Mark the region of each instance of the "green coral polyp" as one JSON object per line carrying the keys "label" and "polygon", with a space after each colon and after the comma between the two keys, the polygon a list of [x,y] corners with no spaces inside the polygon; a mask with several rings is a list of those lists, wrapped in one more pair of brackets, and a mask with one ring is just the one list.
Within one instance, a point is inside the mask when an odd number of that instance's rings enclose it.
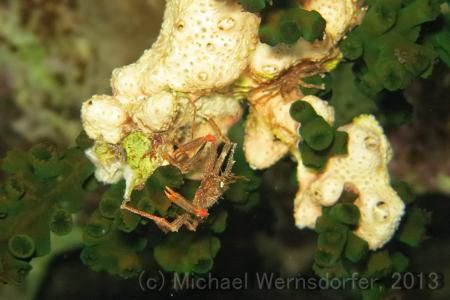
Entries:
{"label": "green coral polyp", "polygon": [[99,211],[103,217],[111,219],[113,219],[116,215],[120,208],[120,206],[122,202],[122,197],[118,196],[114,189],[115,186],[111,188],[103,194],[101,200],[99,204]]}
{"label": "green coral polyp", "polygon": [[4,272],[0,272],[0,280],[8,282],[21,282],[32,267],[22,259],[27,260],[45,255],[50,252],[50,230],[59,231],[56,224],[60,224],[53,212],[62,209],[70,214],[78,211],[86,193],[82,186],[87,178],[91,177],[94,171],[93,167],[85,157],[84,152],[79,148],[71,148],[59,153],[57,159],[61,165],[60,174],[50,177],[48,171],[38,174],[32,162],[41,166],[49,162],[53,164],[55,156],[49,155],[47,147],[48,143],[38,145],[27,151],[9,151],[7,155],[2,161],[1,169],[10,174],[5,183],[0,189],[0,239],[6,242],[0,246],[0,259],[4,267]]}
{"label": "green coral polyp", "polygon": [[119,273],[120,271],[120,276],[125,279],[131,278],[137,276],[141,268],[140,262],[138,258],[136,256],[132,255],[124,255],[124,256],[120,258],[118,265]]}
{"label": "green coral polyp", "polygon": [[8,205],[7,205],[5,200],[0,196],[0,219],[5,219],[8,215]]}
{"label": "green coral polyp", "polygon": [[258,12],[263,10],[266,6],[266,0],[239,0],[239,1],[244,7],[246,9],[251,12]]}
{"label": "green coral polyp", "polygon": [[372,30],[376,34],[381,34],[393,27],[397,19],[397,15],[399,7],[399,1],[386,0],[378,1],[366,15],[364,20],[365,22],[364,28],[367,28],[367,30]]}
{"label": "green coral polyp", "polygon": [[396,181],[398,182],[393,182],[392,186],[396,191],[405,204],[410,205],[408,204],[412,204],[416,199],[416,195],[413,192],[411,188],[406,182],[402,181]]}
{"label": "green coral polyp", "polygon": [[35,243],[32,238],[28,235],[24,234],[16,234],[9,239],[8,243],[8,247],[11,254],[20,259],[27,259],[34,255],[36,249],[35,244]]}
{"label": "green coral polyp", "polygon": [[322,170],[325,167],[329,157],[332,155],[343,155],[347,153],[348,135],[346,132],[343,132],[334,130],[334,137],[331,145],[323,150],[319,150],[313,149],[307,141],[302,142],[299,144],[299,148],[302,159],[302,162],[306,167],[318,170]]}
{"label": "green coral polyp", "polygon": [[416,26],[420,25],[426,22],[433,21],[438,15],[440,11],[440,1],[430,0],[414,0],[409,2],[399,13],[397,24],[398,24],[400,30],[405,30],[410,28]]}
{"label": "green coral polyp", "polygon": [[311,104],[305,101],[298,100],[293,103],[290,108],[290,114],[293,119],[300,123],[307,122],[318,116]]}
{"label": "green coral polyp", "polygon": [[382,251],[374,253],[370,256],[367,265],[367,270],[366,275],[370,277],[380,277],[385,276],[391,272],[392,270],[392,261],[389,252],[385,250],[386,251]]}
{"label": "green coral polyp", "polygon": [[337,131],[337,129],[334,133],[334,138],[333,143],[330,149],[330,154],[335,155],[343,155],[348,153],[347,144],[348,146],[348,142],[349,136],[348,138],[348,133],[344,131]]}
{"label": "green coral polyp", "polygon": [[299,134],[304,140],[298,144],[303,164],[307,167],[319,170],[324,168],[330,155],[339,155],[347,153],[348,134],[345,132],[338,131],[330,126],[323,117],[318,115],[310,103],[300,100],[293,102],[290,108],[290,114],[293,119],[300,123]]}
{"label": "green coral polyp", "polygon": [[353,38],[349,37],[348,38],[343,40],[340,45],[340,48],[344,57],[351,60],[355,60],[361,57],[362,56],[364,51],[362,42],[356,37],[357,38]]}
{"label": "green coral polyp", "polygon": [[71,232],[73,227],[73,221],[72,216],[70,213],[63,209],[56,209],[52,214],[49,226],[50,226],[50,230],[55,234],[60,236],[65,235]]}
{"label": "green coral polyp", "polygon": [[160,187],[163,188],[167,186],[174,188],[178,188],[182,186],[184,182],[182,173],[181,172],[177,167],[169,165],[165,166],[158,167],[152,175],[152,179],[156,182],[157,182]]}
{"label": "green coral polyp", "polygon": [[85,131],[82,131],[77,137],[75,141],[77,146],[82,150],[86,150],[94,146],[95,142],[94,140],[90,139],[87,135]]}
{"label": "green coral polyp", "polygon": [[285,42],[289,44],[292,44],[296,42],[301,36],[301,32],[296,22],[292,20],[285,20],[280,22],[280,31],[281,39]]}
{"label": "green coral polyp", "polygon": [[137,215],[127,211],[120,211],[120,215],[118,217],[115,221],[117,224],[117,228],[123,231],[124,232],[131,232],[136,229],[136,228],[139,224],[140,219],[142,218]]}
{"label": "green coral polyp", "polygon": [[193,272],[198,273],[205,273],[212,269],[213,265],[214,262],[212,258],[202,258],[197,261],[197,262],[193,267]]}
{"label": "green coral polyp", "polygon": [[358,208],[354,205],[350,203],[338,203],[330,209],[330,217],[342,223],[352,225],[356,225],[358,222],[360,217],[360,213]]}
{"label": "green coral polyp", "polygon": [[327,155],[323,150],[322,152],[316,151],[310,147],[307,143],[303,142],[299,144],[299,148],[302,160],[303,165],[309,168],[320,170],[324,168],[326,164],[328,157],[327,159]]}
{"label": "green coral polyp", "polygon": [[314,272],[319,276],[326,279],[333,278],[342,278],[349,275],[347,271],[344,267],[342,263],[342,261],[338,260],[332,267],[322,266],[316,263],[314,263],[313,268]]}
{"label": "green coral polyp", "polygon": [[103,217],[98,213],[95,213],[91,218],[89,222],[85,227],[84,230],[85,234],[86,234],[94,238],[100,238],[106,235],[110,232],[111,226],[111,220],[107,219]]}
{"label": "green coral polyp", "polygon": [[80,257],[83,263],[88,266],[93,267],[99,259],[98,254],[95,247],[85,247],[82,251],[80,255]]}
{"label": "green coral polyp", "polygon": [[12,265],[8,266],[15,271],[11,274],[13,278],[13,281],[17,283],[22,283],[25,279],[29,272],[31,271],[32,267],[28,262],[19,259],[15,259],[11,262],[8,262]]}
{"label": "green coral polyp", "polygon": [[195,237],[192,235],[186,235],[170,234],[164,242],[156,246],[154,250],[154,256],[156,260],[163,269],[168,272],[177,272],[181,273],[193,271],[197,273],[204,273],[208,271],[212,268],[214,258],[220,248],[220,241],[216,238],[211,236]]}
{"label": "green coral polyp", "polygon": [[333,130],[331,127],[322,117],[318,116],[306,122],[301,124],[300,130],[299,132],[307,144],[313,149],[317,151],[324,150],[330,146],[333,141],[334,137]]}
{"label": "green coral polyp", "polygon": [[43,143],[35,146],[30,149],[29,154],[30,152],[31,163],[34,173],[38,176],[44,179],[55,177],[61,174],[62,169],[62,165],[60,161],[60,157],[58,151],[52,144]]}
{"label": "green coral polyp", "polygon": [[227,222],[228,212],[226,211],[222,211],[215,216],[214,215],[214,219],[212,223],[211,228],[214,233],[221,233],[225,231]]}
{"label": "green coral polyp", "polygon": [[340,258],[347,240],[347,235],[348,229],[344,226],[335,221],[328,216],[328,212],[322,216],[318,218],[316,225],[316,230],[319,234],[317,244],[317,252],[315,257],[315,261],[318,265],[323,266],[329,267],[334,265]]}
{"label": "green coral polyp", "polygon": [[347,59],[354,60],[362,57],[358,64],[363,65],[363,72],[355,72],[359,79],[361,90],[369,95],[375,95],[383,89],[394,91],[404,88],[411,83],[413,79],[419,76],[427,77],[431,72],[438,50],[433,48],[433,43],[424,43],[420,37],[420,26],[425,23],[436,19],[440,11],[439,1],[419,0],[406,1],[394,0],[376,0],[369,3],[369,9],[363,20],[362,24],[349,33],[347,39],[343,40],[340,45],[341,50]]}
{"label": "green coral polyp", "polygon": [[4,189],[8,198],[12,200],[18,200],[22,198],[24,196],[25,192],[25,187],[20,178],[18,178],[14,176],[13,176],[9,178],[8,178],[6,182],[5,181]]}
{"label": "green coral polyp", "polygon": [[295,13],[298,15],[297,22],[303,37],[306,41],[312,42],[318,39],[321,39],[324,33],[326,22],[322,17],[317,11],[309,11],[301,9],[295,9]]}
{"label": "green coral polyp", "polygon": [[394,91],[403,87],[407,84],[408,75],[405,69],[398,60],[393,57],[391,58],[387,57],[383,57],[383,59],[380,58],[375,65],[375,73],[378,78],[383,85],[387,90]]}
{"label": "green coral polyp", "polygon": [[367,255],[368,251],[369,250],[367,241],[364,240],[355,235],[353,232],[349,231],[347,238],[347,243],[345,249],[345,257],[350,261],[354,263],[361,261],[361,259]]}
{"label": "green coral polyp", "polygon": [[294,2],[289,9],[282,9],[276,8],[272,11],[267,12],[267,14],[263,16],[261,25],[259,31],[261,41],[271,46],[275,46],[281,43],[290,44],[294,44],[302,37],[307,41],[312,42],[323,37],[326,24],[326,22],[317,11],[310,11],[294,6],[298,6]]}
{"label": "green coral polyp", "polygon": [[405,272],[409,266],[410,265],[410,261],[403,253],[399,252],[396,252],[391,255],[391,259],[393,267],[396,272]]}
{"label": "green coral polyp", "polygon": [[410,213],[407,217],[403,226],[399,231],[398,240],[407,245],[411,247],[418,247],[425,238],[426,227],[430,222],[431,214],[424,210],[417,208],[413,208]]}

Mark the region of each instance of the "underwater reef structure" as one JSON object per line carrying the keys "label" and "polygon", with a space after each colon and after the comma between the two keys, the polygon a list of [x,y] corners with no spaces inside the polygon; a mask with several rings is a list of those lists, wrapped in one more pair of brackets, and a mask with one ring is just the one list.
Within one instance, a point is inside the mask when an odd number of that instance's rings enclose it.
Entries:
{"label": "underwater reef structure", "polygon": [[[204,273],[210,270],[221,245],[217,235],[226,230],[228,210],[216,204],[224,198],[233,209],[245,211],[257,206],[261,181],[258,171],[271,167],[289,155],[296,163],[296,193],[291,214],[297,228],[313,228],[318,236],[313,268],[318,276],[344,278],[352,269],[367,277],[385,278],[392,272],[406,270],[409,259],[399,251],[391,251],[391,244],[398,242],[416,248],[426,237],[426,226],[430,221],[430,213],[415,206],[414,197],[407,185],[391,180],[388,165],[393,155],[390,143],[382,126],[387,114],[369,111],[343,117],[338,115],[344,111],[333,97],[332,77],[344,74],[340,68],[343,64],[351,65],[344,77],[369,98],[383,92],[403,89],[419,76],[427,78],[437,63],[448,63],[450,44],[447,36],[438,31],[420,39],[421,26],[439,19],[444,6],[443,1],[413,0],[282,0],[167,0],[161,30],[155,43],[134,63],[114,70],[111,79],[112,95],[94,95],[81,105],[81,119],[84,132],[77,140],[77,146],[64,152],[48,145],[41,145],[26,151],[10,151],[2,161],[1,168],[8,175],[0,190],[0,280],[7,282],[21,282],[31,268],[30,259],[50,252],[50,230],[57,235],[67,234],[72,228],[72,214],[79,213],[81,203],[88,195],[103,192],[97,206],[89,216],[84,216],[82,261],[94,270],[129,278],[137,275],[141,270],[159,265],[166,272]],[[361,291],[364,299],[381,299],[386,288]],[[35,214],[27,217],[26,202],[37,210],[42,205],[50,212],[43,218]],[[31,225],[39,219],[39,227]]]}
{"label": "underwater reef structure", "polygon": [[[281,43],[271,46],[258,40],[259,25],[262,21],[261,30],[267,29],[270,22],[244,10],[239,2],[203,1],[168,1],[160,34],[156,42],[136,63],[114,70],[111,81],[113,96],[97,95],[83,103],[82,118],[86,134],[97,142],[87,153],[96,166],[97,179],[106,183],[115,183],[125,176],[127,184],[123,208],[138,212],[126,205],[133,190],[142,186],[160,165],[180,165],[179,157],[187,156],[184,166],[199,156],[204,145],[222,137],[242,116],[239,100],[246,99],[251,109],[247,118],[244,148],[246,158],[252,168],[260,169],[269,167],[289,152],[298,160],[299,166],[303,166],[297,143],[303,139],[314,150],[323,151],[332,144],[334,137],[328,124],[333,122],[333,108],[320,98],[309,96],[312,108],[318,111],[319,116],[313,120],[295,120],[290,117],[290,107],[294,100],[304,97],[299,87],[303,78],[326,73],[338,63],[341,54],[336,46],[345,33],[358,24],[364,13],[362,6],[356,1],[310,1],[302,7],[295,5],[277,16],[266,17],[279,19],[281,40],[289,31],[285,27],[301,27],[303,31],[292,39],[293,43]],[[328,169],[319,175],[327,178],[331,174],[345,174],[349,177],[336,180],[336,186],[325,180],[323,184],[330,194],[312,204],[306,177],[315,172],[303,167],[299,169],[300,191],[296,199],[295,220],[299,227],[313,227],[323,205],[332,205],[339,198],[344,186],[353,186],[360,194],[357,205],[363,213],[357,235],[369,241],[371,249],[379,248],[392,237],[403,213],[402,202],[390,186],[386,165],[391,155],[383,131],[374,121],[361,125],[371,117],[361,117],[348,127],[349,151],[328,163]],[[231,179],[219,176],[220,171],[216,171],[215,185],[223,186],[221,191],[210,182],[199,197],[207,198],[211,192],[220,198]],[[172,190],[166,190],[169,199],[194,215],[198,215],[200,207],[192,207],[183,201],[183,197]],[[220,155],[214,168],[219,169],[231,147],[225,146],[228,150]],[[176,218],[173,230],[178,230],[179,221],[192,227],[193,220],[183,220]],[[377,189],[364,182],[378,181],[374,176],[379,173],[380,182]],[[165,222],[156,216],[146,215],[158,223]],[[373,208],[380,210],[380,216],[373,216]],[[315,28],[314,32],[306,32],[304,28]],[[367,146],[365,151],[359,144],[364,142]]]}

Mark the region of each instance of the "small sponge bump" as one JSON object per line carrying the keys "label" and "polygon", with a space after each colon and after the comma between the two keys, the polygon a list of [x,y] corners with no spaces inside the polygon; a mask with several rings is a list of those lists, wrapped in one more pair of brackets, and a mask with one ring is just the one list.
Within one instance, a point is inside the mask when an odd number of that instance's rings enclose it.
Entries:
{"label": "small sponge bump", "polygon": [[8,244],[9,250],[13,256],[14,256],[20,259],[26,259],[31,257],[35,252],[35,244],[33,240],[29,235],[23,234],[16,234],[9,239]]}

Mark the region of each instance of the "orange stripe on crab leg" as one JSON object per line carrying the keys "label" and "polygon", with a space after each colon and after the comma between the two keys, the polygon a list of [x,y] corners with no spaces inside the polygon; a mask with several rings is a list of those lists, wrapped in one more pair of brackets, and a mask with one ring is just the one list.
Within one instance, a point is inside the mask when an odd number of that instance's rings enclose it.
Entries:
{"label": "orange stripe on crab leg", "polygon": [[208,216],[208,212],[204,209],[199,209],[197,208],[188,201],[181,195],[173,190],[169,187],[166,186],[164,192],[168,199],[174,203],[188,212],[196,216],[202,218],[206,218],[204,217]]}

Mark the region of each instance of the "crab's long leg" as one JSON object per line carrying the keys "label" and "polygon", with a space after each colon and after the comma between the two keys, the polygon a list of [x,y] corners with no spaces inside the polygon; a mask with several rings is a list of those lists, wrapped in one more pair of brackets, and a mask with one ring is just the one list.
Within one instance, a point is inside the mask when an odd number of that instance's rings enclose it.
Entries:
{"label": "crab's long leg", "polygon": [[237,144],[235,143],[233,143],[230,150],[229,157],[229,158],[225,167],[225,169],[223,173],[227,176],[230,174],[231,174],[232,167],[234,166],[235,162],[234,158],[234,154]]}
{"label": "crab's long leg", "polygon": [[307,83],[301,79],[298,79],[298,84],[302,86],[303,88],[316,89],[325,90],[325,84],[311,84]]}
{"label": "crab's long leg", "polygon": [[[213,170],[213,174],[219,174],[222,166],[233,145],[233,144],[228,143],[226,144],[225,144],[222,150],[220,155],[216,160],[215,165]],[[232,160],[232,158],[230,155],[229,160]]]}
{"label": "crab's long leg", "polygon": [[207,176],[207,175],[212,173],[213,170],[215,165],[217,152],[218,144],[217,142],[213,142],[209,150],[208,164],[207,165],[203,173],[203,177]]}
{"label": "crab's long leg", "polygon": [[157,216],[133,207],[127,204],[128,203],[124,201],[121,205],[120,208],[131,212],[145,218],[150,219],[155,221],[155,222],[162,218]]}
{"label": "crab's long leg", "polygon": [[215,141],[216,139],[214,136],[210,135],[205,135],[207,136],[200,137],[178,147],[178,149],[174,151],[174,155],[175,159],[178,159],[180,155],[182,155],[188,151],[192,150],[197,148],[196,154],[208,141]]}
{"label": "crab's long leg", "polygon": [[167,232],[169,231],[174,232],[178,231],[181,226],[186,225],[187,228],[192,231],[195,231],[198,224],[197,222],[191,222],[189,214],[184,214],[178,217],[174,220],[172,222],[168,221],[164,218],[145,212],[130,206],[126,203],[121,205],[121,208],[136,214],[140,216],[154,221],[156,225],[164,231]]}
{"label": "crab's long leg", "polygon": [[201,153],[201,151],[207,142],[212,142],[210,143],[216,144],[216,139],[213,135],[209,135],[209,134],[203,137],[204,142],[201,147],[199,147],[195,153],[189,160],[184,163],[185,164],[187,169],[189,169],[190,165],[198,160],[199,157]]}
{"label": "crab's long leg", "polygon": [[209,120],[208,118],[208,123],[209,123],[213,130],[220,138],[224,143],[230,143],[230,141],[228,137],[224,135],[223,134],[218,126],[215,121],[211,118]]}
{"label": "crab's long leg", "polygon": [[[205,135],[207,136],[201,137],[183,145],[174,152],[173,156],[166,154],[163,155],[164,159],[168,161],[172,165],[177,166],[184,173],[188,172],[190,167],[193,162],[197,161],[199,155],[200,155],[201,151],[207,142],[215,142],[216,138],[211,135]],[[191,150],[197,148],[193,156],[185,161],[180,161],[180,156],[184,154],[187,151]]]}
{"label": "crab's long leg", "polygon": [[168,199],[174,203],[188,212],[196,216],[203,218],[207,216],[208,212],[204,209],[199,208],[195,207],[192,203],[188,201],[181,195],[173,190],[169,187],[166,187],[164,191]]}
{"label": "crab's long leg", "polygon": [[225,150],[225,155],[221,154],[221,156],[216,158],[217,154],[218,143],[214,141],[209,151],[209,155],[208,164],[204,172],[207,175],[213,173],[213,174],[217,174],[217,164],[218,166],[219,170],[226,156],[226,154],[229,150],[229,146],[231,142],[228,137],[222,134],[222,133],[220,129],[213,119],[208,119],[208,121],[213,130],[221,139],[224,143],[224,149],[222,150],[222,154]]}
{"label": "crab's long leg", "polygon": [[192,220],[187,220],[185,223],[186,227],[190,230],[192,231],[196,231],[199,222],[198,219],[194,219]]}

